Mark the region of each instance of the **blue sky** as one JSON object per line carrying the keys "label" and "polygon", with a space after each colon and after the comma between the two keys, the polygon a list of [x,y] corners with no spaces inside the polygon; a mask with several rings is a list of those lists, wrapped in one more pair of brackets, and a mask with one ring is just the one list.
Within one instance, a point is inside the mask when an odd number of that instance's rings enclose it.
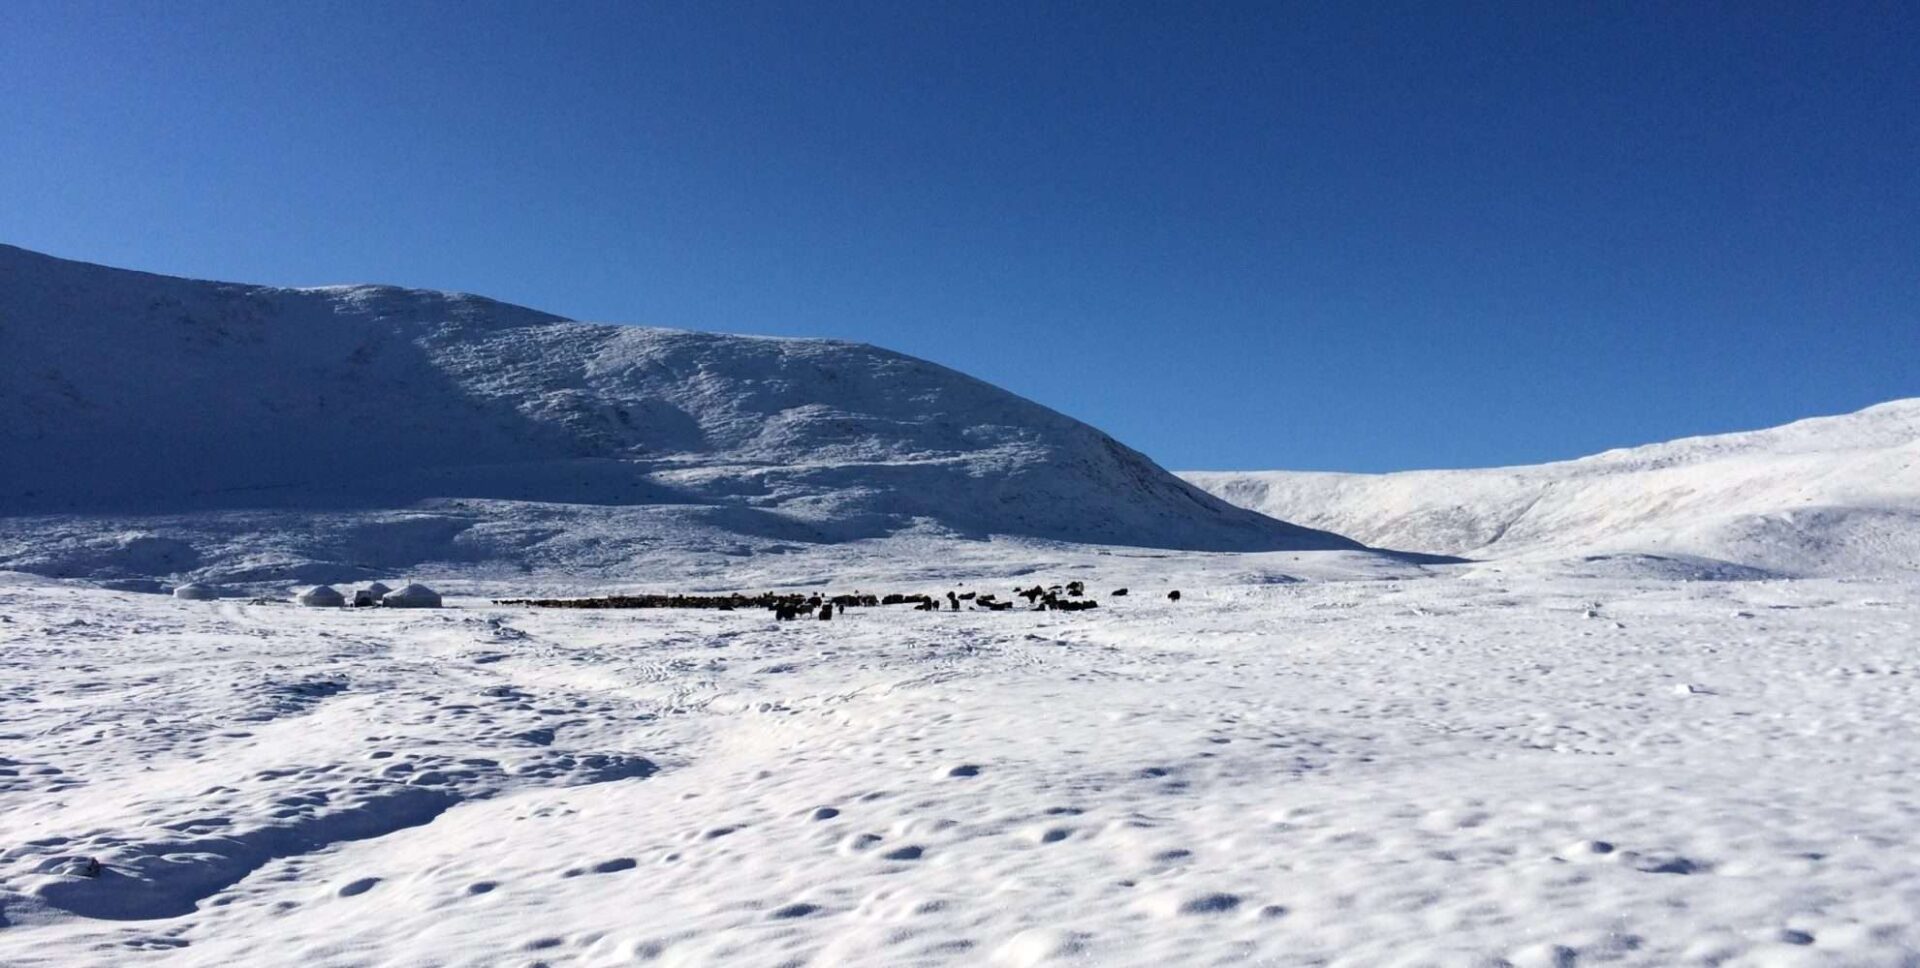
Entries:
{"label": "blue sky", "polygon": [[74,258],[182,275],[284,284],[374,281],[474,291],[585,319],[876,342],[970,372],[1100,426],[1173,468],[1376,469],[1530,462],[1855,408],[1920,391],[1920,13],[1913,3],[1118,4],[936,3],[92,3],[13,0],[0,6],[0,240]]}

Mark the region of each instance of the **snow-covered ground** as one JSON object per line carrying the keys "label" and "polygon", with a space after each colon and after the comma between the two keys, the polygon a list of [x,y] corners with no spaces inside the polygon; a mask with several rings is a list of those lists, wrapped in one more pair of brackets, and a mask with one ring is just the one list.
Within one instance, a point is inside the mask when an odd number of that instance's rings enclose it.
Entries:
{"label": "snow-covered ground", "polygon": [[0,964],[549,965],[1273,964],[1282,965],[1901,965],[1920,961],[1920,857],[1914,845],[1920,586],[1909,579],[1681,581],[1644,561],[1427,565],[1350,552],[1207,554],[998,543],[844,546],[799,563],[750,558],[738,586],[1010,591],[1015,585],[1083,579],[1102,608],[1075,613],[854,609],[830,622],[777,623],[762,612],[533,610],[455,596],[442,611],[318,610],[234,600],[192,602],[17,575],[0,580]]}

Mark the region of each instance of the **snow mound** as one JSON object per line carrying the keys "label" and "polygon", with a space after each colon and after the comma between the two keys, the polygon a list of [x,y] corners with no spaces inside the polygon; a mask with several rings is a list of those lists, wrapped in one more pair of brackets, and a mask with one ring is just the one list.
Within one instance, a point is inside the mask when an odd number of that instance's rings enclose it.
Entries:
{"label": "snow mound", "polygon": [[1190,472],[1182,477],[1229,501],[1263,513],[1346,534],[1376,547],[1467,556],[1643,554],[1707,559],[1780,574],[1838,574],[1920,569],[1920,399],[1905,399],[1840,416],[1814,418],[1760,431],[1690,438],[1537,466],[1409,472],[1377,475],[1291,472]]}
{"label": "snow mound", "polygon": [[[839,542],[915,531],[1205,550],[1354,548],[1352,541],[1247,513],[1188,484],[1092,427],[956,371],[872,346],[828,340],[775,339],[584,323],[468,295],[368,286],[291,289],[188,280],[83,264],[0,245],[0,452],[10,470],[0,481],[0,514],[13,516],[18,545],[0,539],[0,567],[73,577],[202,574],[222,580],[244,557],[214,546],[265,511],[278,514],[259,533],[296,536],[268,570],[279,580],[341,581],[340,568],[370,569],[492,556],[518,567],[541,541],[524,526],[537,519],[546,535],[586,530],[631,552],[666,533],[762,542]],[[138,529],[185,545],[131,548],[99,536]],[[525,541],[466,540],[465,533],[515,529]],[[348,533],[357,526],[384,532],[367,541]],[[464,502],[451,518],[438,513],[448,501]]]}

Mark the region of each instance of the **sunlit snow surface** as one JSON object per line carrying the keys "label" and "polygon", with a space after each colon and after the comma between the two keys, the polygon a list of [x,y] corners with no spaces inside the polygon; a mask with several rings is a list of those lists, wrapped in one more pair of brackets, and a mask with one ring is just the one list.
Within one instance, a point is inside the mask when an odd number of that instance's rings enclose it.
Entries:
{"label": "sunlit snow surface", "polygon": [[1920,790],[1913,782],[1920,585],[1909,578],[1734,581],[1650,559],[1427,566],[1347,553],[1215,555],[962,542],[949,547],[841,546],[787,566],[747,558],[737,587],[993,591],[1080,578],[1103,607],[1083,613],[851,611],[831,622],[777,623],[763,612],[549,611],[493,606],[472,592],[512,593],[419,575],[451,595],[442,611],[326,610],[119,592],[17,575],[0,582],[0,964],[411,965],[793,964],[1896,965],[1920,959]]}

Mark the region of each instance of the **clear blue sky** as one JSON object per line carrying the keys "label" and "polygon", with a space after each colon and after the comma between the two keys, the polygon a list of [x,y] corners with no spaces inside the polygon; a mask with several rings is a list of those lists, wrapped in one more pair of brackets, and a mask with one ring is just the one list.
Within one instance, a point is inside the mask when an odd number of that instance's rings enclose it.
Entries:
{"label": "clear blue sky", "polygon": [[377,281],[478,292],[585,319],[870,341],[952,365],[1096,424],[1173,468],[1383,469],[1530,462],[1694,433],[1750,428],[1920,393],[1920,6],[1908,3],[1080,3],[96,3],[11,0],[0,5],[0,240],[62,256],[175,274],[281,284]]}

